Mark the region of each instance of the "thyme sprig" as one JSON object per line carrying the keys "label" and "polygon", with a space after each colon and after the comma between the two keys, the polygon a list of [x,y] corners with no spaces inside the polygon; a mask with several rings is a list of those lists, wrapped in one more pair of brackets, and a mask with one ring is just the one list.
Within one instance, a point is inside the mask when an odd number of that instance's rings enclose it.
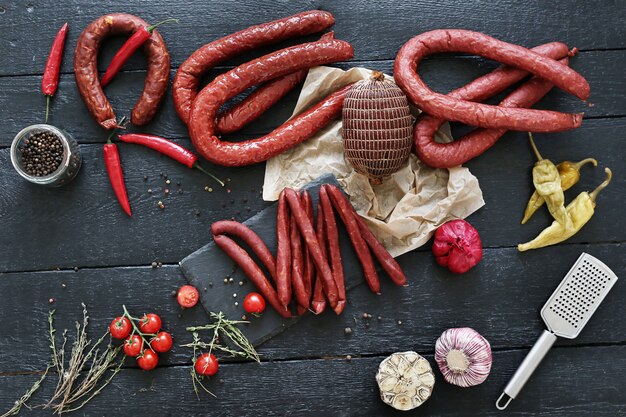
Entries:
{"label": "thyme sprig", "polygon": [[[202,326],[187,327],[186,330],[192,333],[193,339],[191,343],[180,346],[193,348],[193,356],[191,372],[193,389],[199,399],[199,387],[210,395],[215,396],[202,382],[203,376],[199,375],[195,370],[195,364],[197,360],[199,351],[208,351],[209,354],[219,351],[228,357],[237,357],[250,359],[260,363],[260,358],[254,347],[237,326],[243,324],[249,323],[248,321],[232,320],[226,319],[223,312],[215,313],[211,311],[210,316],[213,322]],[[211,341],[207,342],[203,341],[200,337],[200,331],[212,331]]]}

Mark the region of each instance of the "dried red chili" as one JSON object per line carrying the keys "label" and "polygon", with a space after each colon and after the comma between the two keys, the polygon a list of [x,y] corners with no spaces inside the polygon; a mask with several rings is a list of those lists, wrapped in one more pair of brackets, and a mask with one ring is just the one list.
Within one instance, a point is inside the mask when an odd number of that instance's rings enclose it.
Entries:
{"label": "dried red chili", "polygon": [[[113,144],[111,140],[113,133],[107,138],[107,143],[103,145],[105,166],[106,167],[110,182],[117,199],[125,213],[129,216],[132,216],[130,204],[128,198],[127,191],[125,186],[122,167],[118,149],[116,144]],[[120,126],[124,122],[125,118],[123,117],[119,124]]]}
{"label": "dried red chili", "polygon": [[101,80],[101,86],[105,87],[114,77],[131,55],[152,36],[153,30],[160,25],[169,22],[178,22],[178,19],[168,19],[146,27],[142,27],[133,34],[122,46],[115,55]]}
{"label": "dried red chili", "polygon": [[199,170],[212,178],[223,186],[225,185],[223,181],[201,167],[197,161],[199,157],[180,145],[161,137],[145,134],[126,134],[117,136],[122,142],[137,144],[144,146],[159,152],[191,168],[195,168]]}
{"label": "dried red chili", "polygon": [[68,23],[65,23],[58,32],[52,45],[45,68],[42,80],[42,93],[47,96],[45,120],[47,124],[49,107],[50,97],[54,95],[57,89],[61,63],[63,55],[64,46],[68,28]]}

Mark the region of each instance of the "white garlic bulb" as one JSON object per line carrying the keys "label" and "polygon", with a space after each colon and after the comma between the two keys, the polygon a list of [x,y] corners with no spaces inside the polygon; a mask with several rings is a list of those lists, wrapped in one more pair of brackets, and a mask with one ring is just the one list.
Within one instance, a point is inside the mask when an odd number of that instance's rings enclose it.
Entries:
{"label": "white garlic bulb", "polygon": [[395,353],[386,358],[380,363],[378,372],[376,378],[380,391],[381,399],[389,405],[399,410],[404,411],[410,410],[419,406],[430,397],[435,381],[434,374],[428,361],[417,353],[412,351]]}
{"label": "white garlic bulb", "polygon": [[446,381],[452,384],[462,387],[468,387],[480,384],[485,381],[490,372],[492,363],[492,354],[489,342],[477,332],[470,328],[454,328],[444,331],[436,343],[435,350],[435,359]]}

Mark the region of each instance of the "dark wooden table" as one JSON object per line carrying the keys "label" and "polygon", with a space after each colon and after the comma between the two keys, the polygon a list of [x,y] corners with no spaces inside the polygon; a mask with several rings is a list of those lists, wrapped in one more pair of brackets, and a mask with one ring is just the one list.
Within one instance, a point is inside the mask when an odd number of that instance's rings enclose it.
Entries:
{"label": "dark wooden table", "polygon": [[[393,351],[416,350],[431,361],[436,338],[448,327],[470,326],[480,331],[492,344],[494,355],[492,372],[485,384],[466,390],[446,384],[438,372],[433,398],[409,415],[484,416],[505,414],[497,411],[493,403],[543,328],[538,311],[582,251],[596,255],[624,279],[626,263],[624,132],[626,128],[626,5],[625,1],[546,2],[486,1],[275,1],[146,1],[124,6],[118,3],[76,0],[60,2],[0,1],[0,219],[0,410],[9,408],[36,379],[49,359],[45,317],[50,307],[56,308],[58,328],[69,327],[79,318],[81,301],[89,306],[93,335],[100,334],[125,303],[133,312],[157,311],[174,335],[177,344],[153,372],[144,372],[129,363],[104,391],[76,415],[206,415],[219,416],[266,415],[401,415],[380,402],[374,376],[379,362]],[[427,246],[398,258],[408,275],[410,286],[400,289],[385,284],[382,297],[374,297],[363,285],[353,291],[343,316],[309,317],[259,348],[263,363],[227,363],[209,385],[219,399],[194,396],[189,375],[190,351],[177,345],[190,340],[183,328],[208,321],[201,307],[182,312],[170,292],[185,283],[176,262],[210,240],[210,222],[224,218],[246,219],[269,204],[259,198],[265,164],[235,169],[209,167],[229,179],[230,193],[213,186],[205,177],[141,147],[123,146],[121,157],[134,216],[126,218],[115,200],[102,162],[102,144],[107,136],[89,116],[76,89],[72,67],[76,37],[91,20],[107,12],[126,11],[153,23],[175,15],[181,22],[161,28],[172,58],[172,73],[191,52],[204,43],[249,26],[316,7],[334,12],[336,37],[350,41],[356,49],[355,61],[339,64],[344,68],[358,65],[391,72],[396,51],[410,37],[431,29],[449,27],[474,29],[527,47],[558,39],[581,50],[571,63],[591,84],[593,108],[561,92],[553,90],[537,107],[566,111],[586,111],[583,127],[571,132],[535,135],[543,154],[556,161],[594,157],[614,171],[613,183],[600,195],[595,216],[582,231],[562,245],[520,254],[515,244],[532,239],[550,220],[543,210],[526,226],[518,224],[531,189],[530,168],[534,162],[524,133],[508,133],[492,150],[467,164],[480,181],[487,205],[469,219],[480,231],[485,249],[482,263],[465,276],[453,276],[436,265]],[[506,415],[603,416],[626,415],[626,285],[620,281],[577,340],[559,341]],[[26,183],[12,169],[9,158],[10,141],[23,126],[42,121],[45,101],[40,92],[41,75],[52,37],[65,20],[71,24],[59,89],[49,121],[73,134],[80,143],[85,162],[76,181],[61,189],[45,189]],[[437,56],[424,62],[419,70],[435,90],[447,92],[494,68],[497,64],[475,57]],[[107,91],[119,115],[129,112],[144,83],[145,67],[141,56],[134,57]],[[177,117],[169,94],[157,117],[144,131],[170,137],[190,147],[186,129]],[[248,137],[269,131],[290,113],[297,97],[297,90],[244,133]],[[580,182],[568,194],[569,198],[602,182],[604,169],[585,168]],[[122,40],[107,41],[100,63],[107,63]],[[50,396],[54,383],[50,380],[33,399],[33,405]],[[359,317],[364,311],[383,318],[366,322]],[[47,415],[40,409],[22,411],[24,415]],[[172,180],[169,196],[161,172]],[[204,191],[205,184],[217,188],[213,193]],[[351,336],[344,335],[345,326],[353,327]],[[163,263],[153,270],[151,262]]]}

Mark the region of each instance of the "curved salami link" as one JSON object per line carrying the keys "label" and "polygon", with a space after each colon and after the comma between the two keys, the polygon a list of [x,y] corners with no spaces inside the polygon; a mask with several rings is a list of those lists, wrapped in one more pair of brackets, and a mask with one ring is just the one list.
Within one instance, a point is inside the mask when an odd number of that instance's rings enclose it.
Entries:
{"label": "curved salami link", "polygon": [[301,237],[297,227],[295,218],[292,213],[290,217],[290,237],[292,261],[291,268],[291,281],[293,292],[299,308],[298,311],[306,311],[304,309],[308,308],[309,302],[307,298],[304,284],[303,269],[303,255],[302,251],[303,247]]}
{"label": "curved salami link", "polygon": [[336,210],[339,214],[347,230],[350,239],[360,262],[363,268],[365,280],[373,293],[380,294],[380,281],[371,255],[366,242],[362,236],[357,222],[354,216],[356,212],[341,190],[333,185],[325,184],[321,187],[325,187]]}
{"label": "curved salami link", "polygon": [[324,218],[324,224],[326,236],[328,244],[328,250],[333,277],[338,289],[338,302],[337,306],[334,310],[339,316],[345,307],[346,301],[346,294],[344,273],[339,243],[339,236],[335,217],[332,205],[325,187],[321,186],[319,192],[319,197]]}
{"label": "curved salami link", "polygon": [[[323,288],[323,280],[320,272],[317,269],[316,273],[313,294],[312,305],[312,309],[315,314],[319,314],[323,312],[326,306],[326,301]],[[321,204],[322,203],[318,201],[317,212],[316,237],[319,243],[322,256],[327,260],[327,241],[325,231],[323,211]]]}
{"label": "curved salami link", "polygon": [[276,286],[280,303],[287,309],[290,302],[292,293],[291,288],[291,269],[292,257],[290,239],[290,219],[289,208],[285,196],[284,190],[279,194],[277,213],[277,244],[276,267]]}
{"label": "curved salami link", "polygon": [[370,231],[362,217],[355,211],[354,216],[358,224],[361,234],[371,251],[392,280],[397,285],[402,286],[406,285],[406,277],[401,267],[378,240],[374,234]]}
{"label": "curved salami link", "polygon": [[437,93],[428,88],[415,71],[423,58],[434,53],[447,52],[461,52],[479,55],[527,71],[547,80],[562,89],[584,100],[589,96],[589,84],[580,74],[550,58],[541,55],[523,47],[504,42],[478,32],[456,29],[447,29],[426,32],[415,37],[402,46],[396,58],[394,66],[394,76],[396,82],[414,104],[427,113],[442,119],[461,122],[478,127],[539,132],[550,132],[561,131],[579,127],[582,122],[582,114],[568,114],[552,111],[512,108],[474,103]]}
{"label": "curved salami link", "polygon": [[200,47],[180,66],[174,79],[173,88],[174,103],[178,114],[185,124],[189,122],[193,101],[195,100],[202,76],[208,71],[220,63],[248,51],[295,37],[308,35],[325,30],[334,24],[334,18],[331,13],[317,10],[304,12],[278,20],[254,26],[224,37]]}
{"label": "curved salami link", "polygon": [[263,240],[251,229],[245,225],[236,221],[224,220],[215,222],[211,225],[211,229],[214,236],[219,235],[228,234],[239,238],[247,244],[266,267],[274,281],[276,281],[276,264],[273,256]]}
{"label": "curved salami link", "polygon": [[[436,168],[447,168],[464,163],[481,154],[493,145],[502,135],[493,130],[477,130],[456,140],[452,143],[442,144],[435,142],[434,135],[445,121],[427,114],[422,114],[418,119],[414,127],[415,150],[418,157],[427,164]],[[527,76],[529,72],[508,66],[502,66],[493,71],[448,94],[450,96],[457,99],[471,101],[483,101],[504,90]],[[559,42],[553,42],[534,47],[533,51],[554,59],[560,59],[572,55],[575,51],[569,51],[567,45]],[[529,104],[519,107],[530,107],[541,98],[539,89],[526,87],[521,91],[530,90],[536,93],[527,102]]]}
{"label": "curved salami link", "polygon": [[[304,245],[304,282],[308,301],[310,301],[312,293],[315,274],[315,268],[313,260],[306,245]],[[300,197],[307,216],[312,225],[315,224],[313,207],[313,203],[310,194],[306,189],[300,193]],[[320,246],[324,246],[323,245],[320,241]],[[309,304],[307,303],[307,309]]]}
{"label": "curved salami link", "polygon": [[214,239],[215,244],[219,247],[237,264],[270,304],[282,317],[288,318],[292,317],[289,311],[282,306],[278,299],[276,292],[269,282],[261,269],[248,254],[245,250],[238,245],[235,241],[224,235],[216,235]]}
{"label": "curved salami link", "polygon": [[316,233],[309,219],[300,202],[298,194],[293,189],[284,188],[285,196],[300,232],[310,252],[316,266],[321,275],[324,290],[330,306],[335,309],[338,303],[338,290],[326,257],[323,256],[321,246],[317,239]]}
{"label": "curved salami link", "polygon": [[350,87],[345,87],[330,95],[308,110],[288,121],[269,134],[260,138],[239,142],[222,142],[216,135],[215,117],[221,105],[231,98],[252,86],[302,69],[348,59],[353,56],[353,47],[346,42],[337,40],[326,40],[303,44],[281,50],[243,64],[217,77],[201,91],[194,102],[189,125],[189,131],[194,145],[200,154],[213,163],[230,166],[243,166],[264,161],[307,139],[340,115],[345,95]]}
{"label": "curved salami link", "polygon": [[[89,111],[99,124],[106,129],[113,129],[117,127],[117,121],[113,110],[101,86],[98,76],[97,59],[100,47],[103,41],[110,36],[125,35],[131,35],[141,28],[149,26],[147,22],[133,15],[121,13],[112,13],[100,17],[89,24],[80,35],[76,45],[74,65],[76,82],[79,92]],[[169,80],[170,64],[170,58],[164,41],[158,31],[154,30],[151,37],[142,45],[147,57],[147,71],[143,90],[131,113],[131,122],[136,125],[145,125],[153,118],[167,90]]]}
{"label": "curved salami link", "polygon": [[[419,117],[414,129],[414,142],[417,156],[425,163],[435,168],[448,168],[462,164],[483,153],[497,142],[507,131],[506,129],[482,129],[478,128],[450,143],[441,144],[434,141],[434,135],[445,121],[425,114]],[[554,87],[550,82],[538,77],[534,77],[520,86],[501,101],[498,106],[509,108],[524,108],[531,107],[547,94]],[[559,61],[567,66],[568,59],[564,58]]]}

